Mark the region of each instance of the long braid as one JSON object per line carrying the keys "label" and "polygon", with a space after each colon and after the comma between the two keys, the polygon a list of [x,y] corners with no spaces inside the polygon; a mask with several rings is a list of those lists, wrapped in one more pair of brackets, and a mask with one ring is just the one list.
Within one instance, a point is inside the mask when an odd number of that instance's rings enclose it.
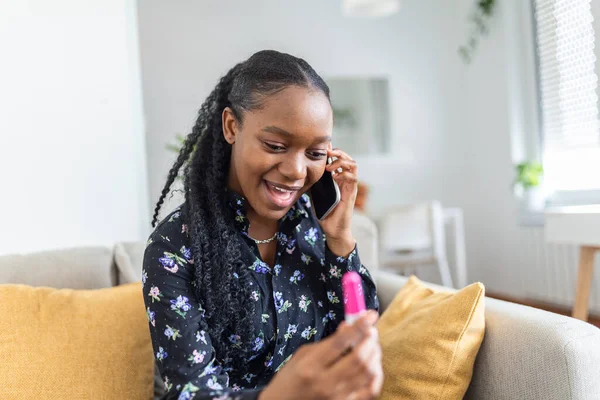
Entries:
{"label": "long braid", "polygon": [[182,167],[189,157],[195,144],[201,133],[194,130],[191,134],[188,135],[172,168],[169,172],[166,183],[162,190],[158,201],[157,202],[152,219],[152,227],[156,226],[160,209],[165,199],[169,192],[172,185],[179,173],[180,168]]}
{"label": "long braid", "polygon": [[235,68],[239,68],[239,64],[231,70],[230,73],[223,77],[209,95],[200,108],[196,122],[190,134],[186,137],[175,162],[168,175],[167,179],[155,208],[152,220],[153,227],[157,224],[160,209],[173,183],[178,175],[181,168],[188,160],[193,150],[209,123],[210,117],[215,115],[215,109],[218,108],[217,103],[217,97],[227,90],[226,86],[230,87],[232,79],[230,75]]}
{"label": "long braid", "polygon": [[[284,53],[269,50],[259,52],[230,70],[219,82],[200,108],[195,126],[185,141],[179,155],[170,172],[154,212],[153,225],[156,221],[163,201],[180,170],[184,166],[185,213],[188,220],[192,251],[194,256],[195,292],[205,312],[205,317],[202,328],[208,332],[220,363],[236,365],[235,373],[243,374],[246,370],[246,362],[255,334],[253,324],[255,311],[254,302],[250,300],[251,275],[247,267],[243,265],[241,259],[243,242],[235,227],[233,210],[227,205],[226,191],[231,155],[231,147],[223,137],[222,114],[225,107],[230,107],[240,126],[242,126],[244,113],[261,107],[264,98],[293,85],[320,90],[329,98],[329,88],[313,69],[303,60]],[[233,346],[229,339],[232,334],[239,335],[242,342]]]}
{"label": "long braid", "polygon": [[[251,317],[255,312],[253,302],[243,301],[250,298],[249,272],[241,265],[241,245],[239,236],[235,230],[230,210],[225,209],[226,200],[224,188],[227,184],[231,147],[223,138],[221,114],[224,107],[231,107],[228,97],[234,79],[243,64],[239,64],[221,79],[214,92],[212,112],[209,117],[207,134],[201,138],[198,147],[206,151],[196,153],[186,168],[185,180],[187,212],[190,217],[190,234],[199,239],[192,242],[192,251],[202,262],[195,262],[195,275],[198,281],[196,293],[204,307],[209,335],[213,338],[216,350],[221,359],[242,366],[253,335]],[[235,352],[228,339],[233,332],[245,339],[247,343],[239,347],[239,351]],[[234,282],[233,272],[238,274],[238,282]],[[223,294],[215,298],[212,294],[217,292]],[[211,268],[219,264],[222,268]],[[241,373],[243,369],[236,371]]]}

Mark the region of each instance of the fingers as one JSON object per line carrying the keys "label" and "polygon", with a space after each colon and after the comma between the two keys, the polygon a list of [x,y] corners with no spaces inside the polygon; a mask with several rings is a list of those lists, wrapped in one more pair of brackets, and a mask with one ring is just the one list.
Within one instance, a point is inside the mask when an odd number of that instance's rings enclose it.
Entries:
{"label": "fingers", "polygon": [[346,205],[346,207],[342,208],[349,218],[351,218],[354,209],[354,205],[356,198],[358,190],[358,176],[350,171],[344,171],[341,173],[337,173],[333,175],[333,178],[337,184],[340,189],[341,199],[340,198],[342,204]]}
{"label": "fingers", "polygon": [[365,336],[369,334],[369,329],[374,325],[378,318],[377,311],[369,310],[359,319],[352,325],[348,325],[344,322],[340,325],[334,334],[314,345],[318,349],[312,353],[318,359],[317,363],[323,365],[327,368],[333,364],[350,348],[354,346],[362,340]]}
{"label": "fingers", "polygon": [[377,389],[373,389],[370,387],[366,387],[358,391],[351,394],[351,395],[347,397],[347,399],[352,400],[368,400],[375,399],[379,397],[381,390],[381,386]]}
{"label": "fingers", "polygon": [[331,368],[331,373],[341,379],[347,376],[356,376],[354,377],[364,376],[373,361],[377,361],[378,353],[380,350],[378,335],[376,328],[371,327],[366,335],[352,348],[350,352],[338,360]]}
{"label": "fingers", "polygon": [[351,172],[355,174],[357,173],[358,169],[357,163],[351,159],[347,159],[339,158],[334,161],[326,166],[326,170],[333,174],[338,173],[344,172],[342,171],[347,171]]}
{"label": "fingers", "polygon": [[375,394],[375,397],[379,396],[380,392],[381,393],[384,380],[384,375],[382,365],[382,356],[381,351],[380,349],[379,356],[379,368],[375,377],[371,382],[368,389],[371,393],[371,394]]}
{"label": "fingers", "polygon": [[348,354],[361,343],[365,340],[374,335],[377,337],[377,343],[378,341],[378,332],[374,327],[379,317],[378,313],[373,310],[367,310],[354,324],[350,326],[343,322],[342,323],[334,335],[342,334],[345,329],[349,329],[354,328],[358,329],[362,332],[362,336],[360,337],[360,341],[355,342],[348,346],[345,350],[335,362],[337,364],[341,358],[345,357]]}
{"label": "fingers", "polygon": [[354,392],[367,388],[377,389],[378,377],[381,373],[381,350],[379,344],[377,330],[373,327],[371,327],[368,335],[348,354],[331,367],[328,373],[333,381],[343,383],[343,391]]}
{"label": "fingers", "polygon": [[[369,328],[373,327],[379,319],[379,315],[376,310],[368,309],[356,320],[352,326],[356,326],[361,329],[366,333],[368,333]],[[344,326],[348,326],[344,320],[340,325],[340,327]]]}
{"label": "fingers", "polygon": [[368,309],[357,321],[357,322],[363,320],[364,320],[368,327],[375,325],[379,318],[379,314],[376,310]]}
{"label": "fingers", "polygon": [[340,173],[336,172],[332,174],[339,187],[345,186],[347,183],[349,189],[357,189],[358,178],[357,174],[346,170],[344,170]]}
{"label": "fingers", "polygon": [[338,149],[335,149],[328,151],[328,160],[332,161],[326,166],[326,170],[333,173],[340,173],[344,171],[349,171],[355,174],[357,173],[357,164],[349,155],[342,151]]}
{"label": "fingers", "polygon": [[328,157],[333,157],[351,159],[349,160],[353,159],[346,153],[338,148],[336,148],[328,151]]}
{"label": "fingers", "polygon": [[353,192],[357,192],[358,174],[358,167],[356,162],[348,155],[344,152],[338,149],[335,149],[328,151],[328,159],[333,161],[326,166],[326,170],[330,172],[342,190],[342,200],[353,204],[354,199]]}

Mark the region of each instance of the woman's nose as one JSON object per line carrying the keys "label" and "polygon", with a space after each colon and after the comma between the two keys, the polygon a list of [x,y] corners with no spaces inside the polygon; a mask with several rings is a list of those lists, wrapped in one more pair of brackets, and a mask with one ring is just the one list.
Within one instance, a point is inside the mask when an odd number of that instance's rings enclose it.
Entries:
{"label": "woman's nose", "polygon": [[305,158],[304,154],[288,154],[285,159],[280,165],[279,171],[290,183],[295,182],[302,181],[305,179],[307,172],[307,167]]}

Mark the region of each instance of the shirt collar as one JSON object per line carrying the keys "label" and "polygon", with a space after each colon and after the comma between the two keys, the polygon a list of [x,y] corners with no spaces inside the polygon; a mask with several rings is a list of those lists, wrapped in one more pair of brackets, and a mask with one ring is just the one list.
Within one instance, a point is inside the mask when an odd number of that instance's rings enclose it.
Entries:
{"label": "shirt collar", "polygon": [[[310,198],[307,194],[303,194],[290,209],[280,221],[280,232],[284,228],[293,229],[301,222],[305,219],[309,218],[309,214],[311,206]],[[226,196],[229,206],[233,211],[236,225],[243,233],[248,233],[249,223],[247,216],[247,201],[245,197],[233,190],[226,188]]]}
{"label": "shirt collar", "polygon": [[226,188],[225,190],[226,194],[226,198],[229,206],[234,213],[235,224],[243,233],[247,233],[249,226],[249,222],[246,215],[247,213],[246,207],[247,201],[242,195],[230,189]]}

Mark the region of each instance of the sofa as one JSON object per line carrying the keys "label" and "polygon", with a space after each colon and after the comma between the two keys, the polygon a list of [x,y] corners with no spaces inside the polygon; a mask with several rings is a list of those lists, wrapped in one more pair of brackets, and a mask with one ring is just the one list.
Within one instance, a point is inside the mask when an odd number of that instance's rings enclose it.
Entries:
{"label": "sofa", "polygon": [[[500,399],[555,400],[600,400],[600,329],[581,321],[529,307],[487,298],[486,303],[486,334],[477,358],[471,383],[465,398],[491,400]],[[23,255],[0,256],[0,283],[16,283],[60,288],[91,289],[108,287],[140,280],[144,243],[119,243],[112,247],[92,247],[67,249]],[[377,268],[377,231],[369,220],[357,217],[354,229],[363,262],[371,271],[377,285],[382,311],[390,302],[408,278]],[[159,376],[154,379],[157,398],[162,392],[162,383]],[[430,285],[442,291],[451,289]]]}

